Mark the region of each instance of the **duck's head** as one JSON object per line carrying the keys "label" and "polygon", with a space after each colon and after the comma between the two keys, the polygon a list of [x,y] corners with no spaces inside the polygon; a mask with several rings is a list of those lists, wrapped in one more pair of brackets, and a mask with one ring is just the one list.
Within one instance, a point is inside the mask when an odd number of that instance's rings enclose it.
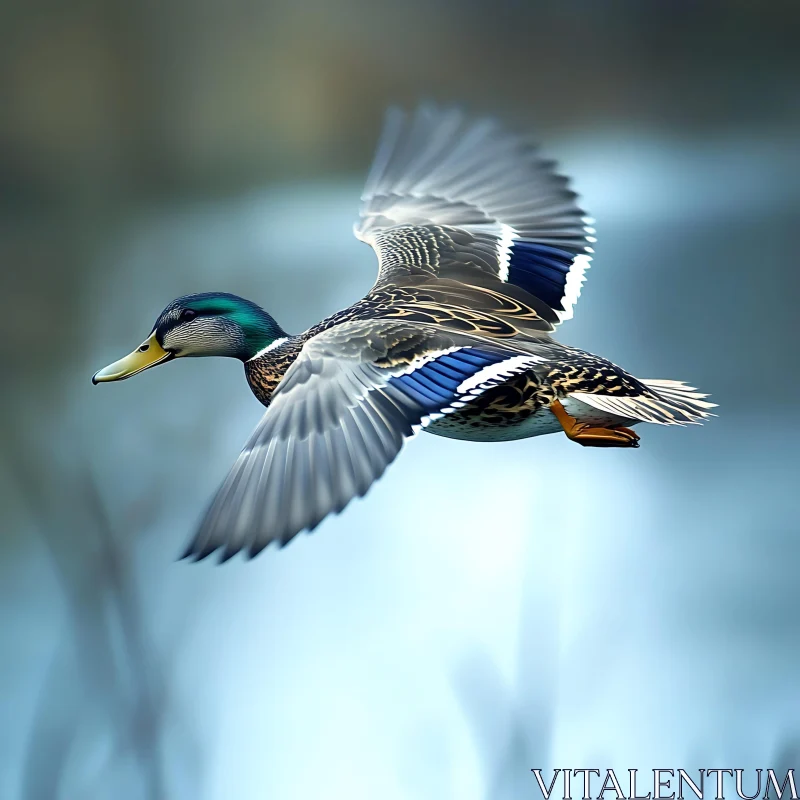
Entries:
{"label": "duck's head", "polygon": [[172,301],[160,314],[148,338],[132,353],[100,370],[91,378],[94,384],[125,379],[149,368],[178,357],[223,356],[247,361],[276,340],[286,335],[272,317],[257,305],[243,298],[225,293],[206,293],[185,296]]}

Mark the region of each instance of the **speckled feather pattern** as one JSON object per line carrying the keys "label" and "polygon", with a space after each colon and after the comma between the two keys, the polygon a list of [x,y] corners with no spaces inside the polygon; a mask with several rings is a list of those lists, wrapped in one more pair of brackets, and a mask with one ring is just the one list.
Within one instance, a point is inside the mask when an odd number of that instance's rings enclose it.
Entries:
{"label": "speckled feather pattern", "polygon": [[[448,282],[423,278],[420,285],[388,286],[372,292],[359,302],[327,318],[300,335],[288,338],[281,346],[245,364],[247,379],[256,397],[266,406],[286,371],[299,355],[304,344],[315,336],[337,325],[356,320],[378,320],[393,319],[434,326],[443,330],[473,335],[488,340],[513,341],[519,352],[531,352],[545,357],[546,371],[513,377],[506,390],[508,395],[523,395],[516,404],[503,402],[501,387],[492,390],[491,401],[481,399],[479,408],[495,407],[499,415],[508,407],[510,415],[525,411],[531,413],[573,392],[603,393],[628,396],[649,392],[644,385],[607,360],[560,344],[544,335],[530,336],[530,324],[539,318],[535,310],[518,300],[500,296],[494,291],[481,287],[463,287],[461,297],[453,298]],[[454,299],[472,303],[473,307],[454,305]],[[440,298],[452,298],[448,305],[436,301]]]}

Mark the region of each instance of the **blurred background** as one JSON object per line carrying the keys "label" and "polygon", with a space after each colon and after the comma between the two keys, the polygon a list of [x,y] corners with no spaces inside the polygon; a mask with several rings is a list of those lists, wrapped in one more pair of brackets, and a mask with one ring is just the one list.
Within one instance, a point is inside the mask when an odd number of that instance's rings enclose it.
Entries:
{"label": "blurred background", "polygon": [[[530,768],[800,767],[797,449],[799,443],[796,238],[800,216],[800,6],[795,2],[589,2],[277,0],[79,0],[6,2],[0,5],[0,345],[3,361],[0,436],[0,652],[0,798],[31,800],[423,799],[500,800],[540,797]],[[460,104],[538,134],[547,153],[561,161],[598,224],[597,254],[574,319],[559,338],[601,354],[641,376],[683,379],[713,394],[720,416],[701,429],[644,429],[638,452],[582,449],[556,436],[505,444],[471,444],[420,435],[368,496],[287,548],[221,567],[174,561],[261,412],[234,361],[187,359],[121,384],[92,388],[91,373],[140,344],[164,304],[183,293],[212,290],[236,292],[266,306],[287,330],[299,331],[364,294],[375,276],[375,256],[350,233],[385,106],[424,99]]]}

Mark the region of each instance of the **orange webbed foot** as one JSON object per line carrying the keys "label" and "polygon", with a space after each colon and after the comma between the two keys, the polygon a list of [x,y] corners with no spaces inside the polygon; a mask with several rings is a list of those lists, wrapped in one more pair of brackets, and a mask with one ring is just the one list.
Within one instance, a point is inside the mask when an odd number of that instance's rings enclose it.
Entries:
{"label": "orange webbed foot", "polygon": [[550,405],[550,409],[560,422],[565,433],[571,440],[588,447],[621,447],[634,448],[639,447],[640,438],[633,430],[621,426],[610,428],[593,426],[586,423],[580,423],[566,411],[560,401],[556,400]]}

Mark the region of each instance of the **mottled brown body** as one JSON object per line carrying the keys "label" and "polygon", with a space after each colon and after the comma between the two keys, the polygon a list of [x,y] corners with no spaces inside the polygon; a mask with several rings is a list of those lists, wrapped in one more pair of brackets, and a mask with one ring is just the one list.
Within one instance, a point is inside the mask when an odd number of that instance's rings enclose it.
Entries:
{"label": "mottled brown body", "polygon": [[[559,353],[528,372],[512,376],[501,383],[484,391],[465,406],[436,422],[430,429],[432,433],[459,438],[478,438],[486,440],[521,438],[559,430],[558,422],[549,412],[555,400],[565,400],[574,392],[603,394],[634,395],[641,393],[639,382],[609,362],[571,348],[559,347]],[[617,419],[597,412],[581,403],[573,402],[570,407],[583,420],[588,420],[596,424],[619,424],[624,418]]]}
{"label": "mottled brown body", "polygon": [[448,415],[440,423],[442,429],[466,428],[503,427],[518,425],[548,403],[547,397],[552,394],[550,388],[542,385],[535,374],[524,373],[510,378],[503,383],[485,391],[461,409]]}
{"label": "mottled brown body", "polygon": [[[486,390],[459,409],[430,426],[431,432],[463,438],[513,438],[512,429],[527,437],[535,433],[521,433],[539,427],[543,433],[557,426],[546,411],[555,400],[567,398],[572,392],[595,393],[623,396],[638,395],[648,390],[640,382],[606,360],[554,342],[540,327],[544,319],[529,305],[482,287],[467,286],[425,278],[421,285],[388,285],[375,290],[354,305],[327,318],[304,333],[275,344],[265,352],[245,363],[246,375],[253,392],[262,404],[267,405],[285,373],[300,353],[306,341],[331,327],[356,319],[393,319],[430,325],[499,342],[513,340],[520,351],[529,351],[541,360],[533,369],[510,377]],[[463,296],[461,301],[473,303],[472,307],[453,305],[454,294]],[[589,417],[597,414],[587,408]],[[531,425],[525,423],[538,415]]]}

